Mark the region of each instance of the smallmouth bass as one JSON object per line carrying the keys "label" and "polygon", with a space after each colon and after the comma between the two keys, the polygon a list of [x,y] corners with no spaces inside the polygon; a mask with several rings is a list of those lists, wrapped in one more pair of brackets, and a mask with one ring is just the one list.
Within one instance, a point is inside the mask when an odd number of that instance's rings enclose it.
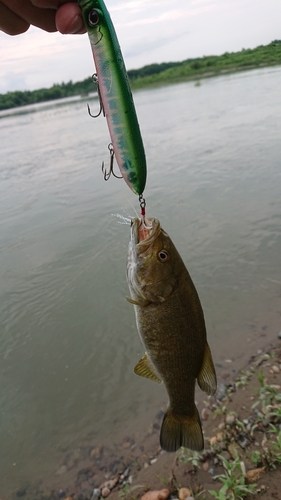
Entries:
{"label": "smallmouth bass", "polygon": [[164,416],[160,433],[160,446],[170,453],[183,446],[200,452],[204,447],[204,442],[199,414],[195,404],[195,380],[206,394],[214,394],[217,386],[216,375],[211,353],[207,340],[205,324],[203,312],[197,292],[183,261],[167,233],[162,229],[158,220],[154,218],[145,219],[145,224],[141,219],[133,218],[131,224],[131,237],[128,250],[127,277],[131,297],[126,299],[134,305],[137,327],[146,352],[134,369],[135,373],[158,382],[164,382],[169,398],[169,406]]}

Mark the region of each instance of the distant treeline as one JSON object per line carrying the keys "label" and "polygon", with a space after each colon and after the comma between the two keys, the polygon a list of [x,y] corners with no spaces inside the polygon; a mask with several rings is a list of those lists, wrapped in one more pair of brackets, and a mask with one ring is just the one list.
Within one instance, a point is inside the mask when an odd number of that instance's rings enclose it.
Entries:
{"label": "distant treeline", "polygon": [[91,77],[83,81],[74,83],[71,80],[67,83],[55,84],[50,88],[44,88],[32,91],[18,91],[8,92],[5,94],[0,94],[0,110],[2,110],[25,105],[30,104],[38,103],[70,96],[87,94],[95,89],[95,85],[94,85]]}
{"label": "distant treeline", "polygon": [[153,64],[137,70],[129,71],[128,72],[133,88],[138,88],[151,85],[188,80],[194,80],[219,74],[239,71],[248,69],[281,64],[281,40],[274,40],[269,45],[263,46],[259,46],[254,49],[242,49],[242,51],[230,53],[227,52],[219,56],[204,56],[200,58],[193,59],[189,59],[176,63],[166,63],[166,68],[162,68],[165,64],[161,65]]}
{"label": "distant treeline", "polygon": [[[275,40],[266,46],[260,46],[254,49],[242,49],[242,51],[233,53],[225,53],[219,56],[206,56],[199,58],[188,59],[181,62],[154,63],[135,70],[129,70],[128,75],[131,82],[132,88],[138,88],[150,85],[161,84],[185,80],[197,79],[227,72],[233,72],[263,66],[277,65],[281,63],[281,40]],[[0,94],[0,110],[61,98],[78,95],[86,95],[96,89],[91,77],[82,81],[74,83],[70,81],[67,83],[55,84],[50,88],[45,88],[33,91],[17,91]]]}

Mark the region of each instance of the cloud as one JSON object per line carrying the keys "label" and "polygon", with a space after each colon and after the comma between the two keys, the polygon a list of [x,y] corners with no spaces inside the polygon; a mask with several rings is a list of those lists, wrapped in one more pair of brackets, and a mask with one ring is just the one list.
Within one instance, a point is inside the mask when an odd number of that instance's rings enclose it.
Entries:
{"label": "cloud", "polygon": [[[174,61],[211,54],[221,54],[227,51],[233,51],[268,43],[272,40],[280,37],[281,0],[185,0],[105,0],[116,30],[127,68],[135,68],[155,62]],[[28,32],[12,38],[0,31],[0,91],[5,92],[18,86],[18,90],[51,86],[53,83],[72,80],[81,80],[92,74],[94,66],[87,35],[79,36],[66,36],[56,33],[49,34],[33,27]]]}
{"label": "cloud", "polygon": [[[157,53],[159,54],[158,49],[162,49],[167,45],[171,44],[171,34],[170,34],[164,36],[160,35],[162,36],[158,36],[153,39],[145,40],[140,44],[138,40],[133,43],[131,43],[130,47],[123,51],[124,59],[136,57],[142,54],[146,54],[149,52]],[[172,38],[173,44],[177,40],[186,36],[188,32],[184,31],[184,32],[173,34],[173,40]],[[167,61],[161,60],[160,62],[165,62]],[[159,55],[158,57],[159,60]]]}

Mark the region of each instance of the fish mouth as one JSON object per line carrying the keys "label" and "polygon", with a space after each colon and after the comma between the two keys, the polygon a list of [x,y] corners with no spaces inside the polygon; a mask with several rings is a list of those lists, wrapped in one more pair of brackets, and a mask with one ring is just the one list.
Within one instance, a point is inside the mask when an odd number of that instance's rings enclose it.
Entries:
{"label": "fish mouth", "polygon": [[161,230],[160,223],[158,219],[154,218],[133,218],[131,224],[131,241],[134,248],[136,249],[137,253],[145,253],[148,249],[158,236]]}

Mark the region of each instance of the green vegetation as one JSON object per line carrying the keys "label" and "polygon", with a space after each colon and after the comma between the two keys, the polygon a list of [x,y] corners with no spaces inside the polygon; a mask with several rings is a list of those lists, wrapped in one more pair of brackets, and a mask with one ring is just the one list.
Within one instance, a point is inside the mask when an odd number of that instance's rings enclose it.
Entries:
{"label": "green vegetation", "polygon": [[219,491],[211,490],[208,492],[218,500],[242,500],[249,494],[255,494],[256,484],[247,484],[246,477],[241,463],[238,457],[232,462],[227,460],[222,456],[218,455],[218,457],[221,461],[225,472],[214,477],[224,484]]}
{"label": "green vegetation", "polygon": [[[206,77],[260,67],[275,65],[281,64],[281,40],[276,40],[265,46],[260,46],[254,49],[242,49],[242,51],[233,53],[225,53],[219,56],[206,56],[195,59],[189,59],[172,65],[164,70],[159,67],[159,72],[156,72],[155,65],[151,65],[153,70],[150,75],[144,76],[141,74],[139,77],[133,76],[128,72],[133,88],[138,88],[146,86],[188,80],[197,80]],[[145,69],[143,67],[139,72]]]}
{"label": "green vegetation", "polygon": [[[225,73],[233,72],[265,66],[268,66],[281,64],[281,40],[275,40],[268,45],[264,46],[260,46],[254,49],[243,49],[242,51],[233,53],[225,53],[220,56],[206,56],[194,59],[190,59],[180,62],[170,62],[158,64],[154,63],[135,70],[129,70],[128,73],[132,88],[140,88],[151,85],[158,85],[187,80],[196,80]],[[0,110],[66,97],[78,95],[86,95],[90,92],[92,92],[96,89],[90,77],[82,81],[74,83],[71,81],[67,83],[57,84],[47,89],[41,89],[34,91],[17,91],[0,94]]]}
{"label": "green vegetation", "polygon": [[[274,361],[274,351],[270,354],[263,354],[254,362],[249,371],[241,373],[234,385],[230,384],[223,401],[209,402],[209,410],[215,415],[222,415],[224,422],[220,422],[217,431],[211,430],[216,435],[209,438],[210,447],[200,453],[182,448],[179,454],[179,461],[192,467],[193,475],[202,468],[212,473],[214,481],[214,489],[208,490],[201,490],[200,495],[205,494],[204,500],[210,499],[210,495],[217,500],[241,500],[250,498],[250,495],[266,491],[267,486],[257,484],[266,472],[280,470],[281,460],[281,401],[280,386],[268,382],[270,377],[274,382],[276,374],[280,374],[281,360],[281,350]],[[247,388],[248,392],[245,400],[253,402],[247,407],[242,405],[241,409],[247,412],[247,418],[239,418],[238,413],[229,410],[233,399],[233,391],[243,391]],[[221,407],[221,413],[216,412],[216,407]],[[248,397],[255,390],[255,395]],[[237,407],[237,402],[233,405]],[[257,381],[259,385],[257,390]],[[218,474],[214,473],[218,470]]]}
{"label": "green vegetation", "polygon": [[48,101],[61,98],[86,94],[95,90],[95,88],[91,76],[83,81],[73,83],[71,80],[67,83],[55,84],[50,88],[45,88],[33,91],[18,91],[8,92],[5,94],[0,94],[0,110],[3,110],[20,106]]}

